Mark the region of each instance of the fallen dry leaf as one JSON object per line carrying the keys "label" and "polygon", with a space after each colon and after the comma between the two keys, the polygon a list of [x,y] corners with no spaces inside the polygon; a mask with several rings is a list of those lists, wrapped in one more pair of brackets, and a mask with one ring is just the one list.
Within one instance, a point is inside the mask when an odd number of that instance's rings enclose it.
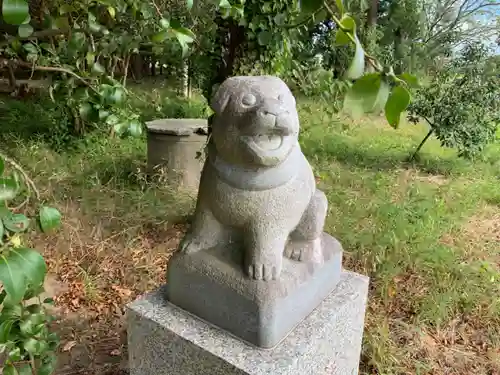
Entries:
{"label": "fallen dry leaf", "polygon": [[132,290],[115,285],[111,285],[112,289],[116,291],[121,297],[125,297],[126,298],[131,296],[133,292]]}
{"label": "fallen dry leaf", "polygon": [[62,350],[63,352],[67,352],[71,351],[71,349],[78,343],[75,341],[69,341],[65,343]]}

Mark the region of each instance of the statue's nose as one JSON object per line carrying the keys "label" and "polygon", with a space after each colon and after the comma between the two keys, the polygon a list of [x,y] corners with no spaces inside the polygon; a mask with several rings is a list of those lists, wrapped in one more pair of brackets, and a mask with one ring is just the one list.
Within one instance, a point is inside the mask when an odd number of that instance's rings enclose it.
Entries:
{"label": "statue's nose", "polygon": [[259,114],[263,117],[274,117],[274,118],[286,112],[286,110],[283,106],[280,101],[273,99],[267,99],[263,105],[259,110]]}

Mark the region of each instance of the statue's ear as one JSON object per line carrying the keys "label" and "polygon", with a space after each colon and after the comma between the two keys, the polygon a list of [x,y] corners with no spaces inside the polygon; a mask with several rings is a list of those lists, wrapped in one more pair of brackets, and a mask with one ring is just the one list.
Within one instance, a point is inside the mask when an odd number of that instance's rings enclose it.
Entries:
{"label": "statue's ear", "polygon": [[213,111],[217,114],[219,114],[223,112],[229,102],[232,92],[231,87],[232,89],[232,84],[229,79],[219,85],[212,98],[210,105]]}

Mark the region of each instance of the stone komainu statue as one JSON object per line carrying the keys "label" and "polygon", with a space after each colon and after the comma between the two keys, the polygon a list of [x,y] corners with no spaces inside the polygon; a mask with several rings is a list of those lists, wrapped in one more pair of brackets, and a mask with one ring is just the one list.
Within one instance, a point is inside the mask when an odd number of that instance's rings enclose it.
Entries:
{"label": "stone komainu statue", "polygon": [[251,278],[259,280],[278,279],[282,268],[283,256],[299,261],[324,262],[321,236],[327,212],[327,200],[323,192],[316,188],[312,169],[302,153],[298,142],[299,122],[295,99],[288,87],[280,78],[269,76],[255,77],[235,77],[227,79],[220,87],[213,98],[211,105],[215,113],[213,120],[211,138],[208,145],[208,155],[202,173],[194,220],[190,229],[180,246],[180,251],[189,254],[232,242],[238,243],[244,251],[244,270]]}

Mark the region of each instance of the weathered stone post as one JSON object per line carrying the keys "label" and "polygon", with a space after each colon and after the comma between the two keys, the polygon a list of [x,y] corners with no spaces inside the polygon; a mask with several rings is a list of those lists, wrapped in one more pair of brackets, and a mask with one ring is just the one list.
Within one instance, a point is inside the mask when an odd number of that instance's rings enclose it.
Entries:
{"label": "weathered stone post", "polygon": [[327,196],[317,188],[311,167],[301,151],[298,141],[299,121],[294,97],[283,81],[275,77],[232,77],[220,86],[211,104],[215,113],[206,161],[203,168],[194,219],[190,229],[168,264],[167,285],[129,305],[128,330],[131,375],[221,375],[226,374],[249,375],[354,375],[358,372],[369,278],[342,269],[342,247],[339,241],[323,231],[328,209]]}
{"label": "weathered stone post", "polygon": [[147,129],[147,147],[148,173],[151,175],[157,174],[161,172],[165,173],[171,186],[195,191],[198,189],[201,172],[203,164],[203,158],[197,158],[197,154],[202,151],[207,141],[208,127],[206,119],[159,119],[146,123]]}

